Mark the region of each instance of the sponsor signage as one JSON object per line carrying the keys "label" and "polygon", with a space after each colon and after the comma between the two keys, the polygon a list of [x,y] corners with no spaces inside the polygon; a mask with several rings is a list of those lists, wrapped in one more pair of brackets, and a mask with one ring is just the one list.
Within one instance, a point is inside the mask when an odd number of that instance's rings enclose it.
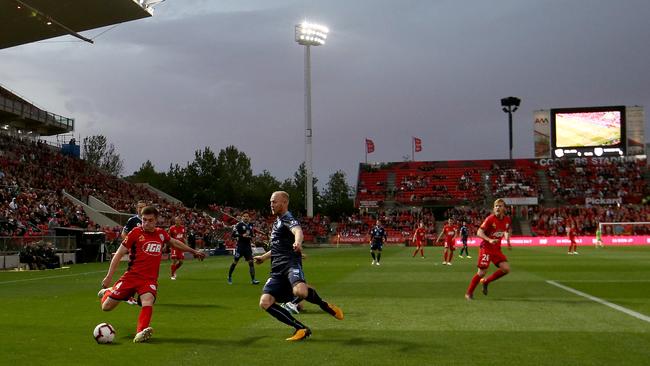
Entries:
{"label": "sponsor signage", "polygon": [[[510,240],[512,247],[531,246],[568,246],[570,243],[569,237],[564,236],[534,237],[530,236],[513,236]],[[650,244],[650,236],[644,236],[639,235],[635,236],[602,236],[603,245],[617,246],[636,245],[646,245]],[[346,237],[340,236],[339,244],[369,244],[369,237]],[[594,246],[596,242],[595,236],[579,236],[575,238],[578,246]],[[386,244],[403,244],[408,238],[397,236],[393,237],[389,236]],[[481,239],[471,236],[468,240],[468,246],[475,247],[480,245]],[[456,248],[462,247],[462,241],[456,238]],[[503,240],[502,248],[507,251],[507,244]],[[333,237],[331,242],[336,243],[336,237]]]}

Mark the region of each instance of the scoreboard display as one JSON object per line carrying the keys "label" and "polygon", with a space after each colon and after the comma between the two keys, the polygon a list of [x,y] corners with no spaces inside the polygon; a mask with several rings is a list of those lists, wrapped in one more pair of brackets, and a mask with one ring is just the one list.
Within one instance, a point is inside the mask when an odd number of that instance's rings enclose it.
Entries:
{"label": "scoreboard display", "polygon": [[625,106],[611,106],[607,107],[567,108],[550,109],[551,142],[551,152],[554,157],[613,156],[622,156],[626,154],[626,117]]}

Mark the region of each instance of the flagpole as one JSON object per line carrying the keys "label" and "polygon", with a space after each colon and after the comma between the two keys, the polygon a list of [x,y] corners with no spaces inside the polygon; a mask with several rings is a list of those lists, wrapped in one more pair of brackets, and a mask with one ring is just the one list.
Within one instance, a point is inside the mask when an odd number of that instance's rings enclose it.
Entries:
{"label": "flagpole", "polygon": [[414,142],[415,140],[413,136],[412,138],[412,161],[415,161],[415,155],[414,157],[415,151],[415,146]]}
{"label": "flagpole", "polygon": [[368,152],[367,139],[365,139],[364,142],[365,158],[365,164],[367,164],[367,158]]}

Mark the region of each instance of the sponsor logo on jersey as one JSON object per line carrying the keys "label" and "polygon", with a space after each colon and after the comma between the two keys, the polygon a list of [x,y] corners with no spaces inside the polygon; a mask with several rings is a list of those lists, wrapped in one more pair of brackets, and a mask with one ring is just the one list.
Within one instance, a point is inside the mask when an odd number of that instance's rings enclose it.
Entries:
{"label": "sponsor logo on jersey", "polygon": [[162,251],[162,244],[161,244],[157,242],[147,242],[142,246],[145,253],[154,256],[160,256]]}

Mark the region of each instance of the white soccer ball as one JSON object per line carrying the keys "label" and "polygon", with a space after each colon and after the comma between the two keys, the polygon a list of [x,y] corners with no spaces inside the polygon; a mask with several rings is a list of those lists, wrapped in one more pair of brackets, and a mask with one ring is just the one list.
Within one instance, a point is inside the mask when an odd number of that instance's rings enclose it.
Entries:
{"label": "white soccer ball", "polygon": [[100,323],[94,328],[93,335],[95,339],[98,344],[103,344],[112,343],[114,339],[116,333],[114,327],[107,323]]}

